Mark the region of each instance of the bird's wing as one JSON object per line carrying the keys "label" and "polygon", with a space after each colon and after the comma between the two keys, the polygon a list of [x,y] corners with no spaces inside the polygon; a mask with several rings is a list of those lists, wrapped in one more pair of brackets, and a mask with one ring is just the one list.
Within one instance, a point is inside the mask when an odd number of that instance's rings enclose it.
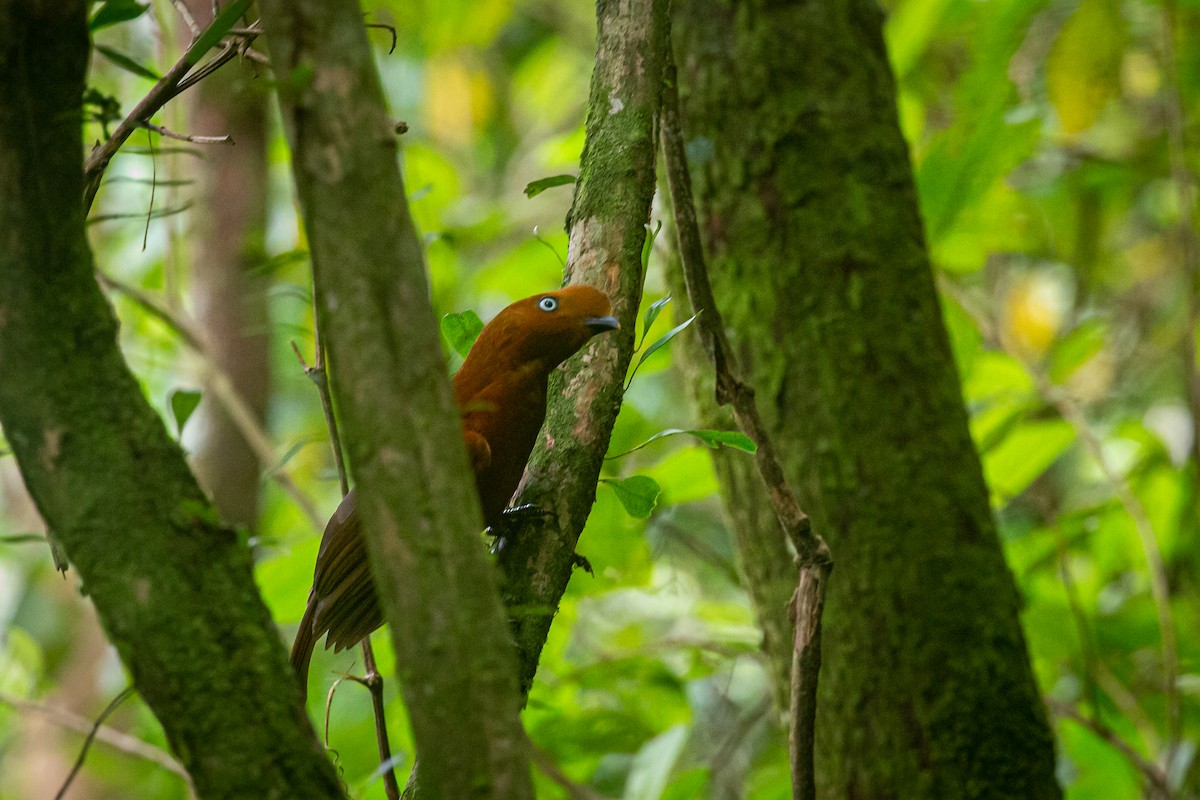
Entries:
{"label": "bird's wing", "polygon": [[316,561],[313,586],[309,602],[314,606],[313,628],[317,639],[328,631],[327,645],[338,651],[352,646],[382,624],[382,615],[375,597],[355,492],[351,491],[343,500],[326,526]]}

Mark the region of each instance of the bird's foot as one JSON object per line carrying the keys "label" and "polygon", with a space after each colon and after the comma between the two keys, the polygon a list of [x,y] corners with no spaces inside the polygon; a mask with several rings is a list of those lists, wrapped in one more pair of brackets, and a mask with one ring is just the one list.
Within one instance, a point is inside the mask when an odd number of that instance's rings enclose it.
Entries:
{"label": "bird's foot", "polygon": [[489,535],[495,537],[491,549],[491,553],[499,553],[515,535],[525,527],[535,524],[546,524],[552,517],[551,513],[535,504],[524,504],[503,510],[497,523],[489,527],[484,531]]}

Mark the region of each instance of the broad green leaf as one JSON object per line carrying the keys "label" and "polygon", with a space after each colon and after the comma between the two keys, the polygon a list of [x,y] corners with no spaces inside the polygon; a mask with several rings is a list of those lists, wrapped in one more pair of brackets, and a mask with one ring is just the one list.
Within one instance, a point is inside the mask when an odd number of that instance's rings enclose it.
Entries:
{"label": "broad green leaf", "polygon": [[653,324],[660,314],[664,306],[672,299],[670,294],[668,294],[652,304],[646,311],[644,316],[642,336],[638,346],[639,350]]}
{"label": "broad green leaf", "polygon": [[739,431],[731,431],[700,429],[666,429],[653,435],[641,443],[630,449],[619,454],[606,457],[610,459],[616,459],[637,451],[658,440],[675,435],[684,434],[693,436],[712,449],[716,449],[722,446],[727,446],[750,453],[756,452],[757,446],[749,437]]}
{"label": "broad green leaf", "polygon": [[650,516],[657,503],[661,490],[657,482],[647,476],[635,475],[624,479],[601,478],[601,482],[612,487],[622,505],[630,516],[640,519],[644,519]]}
{"label": "broad green leaf", "polygon": [[106,0],[92,17],[89,22],[89,30],[94,32],[108,26],[131,20],[140,16],[150,8],[149,4],[138,3],[133,0]]}
{"label": "broad green leaf", "polygon": [[443,335],[458,354],[465,358],[484,326],[479,316],[472,309],[461,312],[445,314],[442,318],[440,326]]}
{"label": "broad green leaf", "polygon": [[202,393],[197,390],[188,390],[181,389],[172,391],[169,397],[169,405],[176,425],[177,433],[181,434],[186,423],[198,405],[202,397]]}
{"label": "broad green leaf", "polygon": [[1002,505],[1017,496],[1050,467],[1075,442],[1076,434],[1070,423],[1060,419],[1026,421],[1015,427],[1006,438],[984,456],[985,473],[994,498]]}
{"label": "broad green leaf", "polygon": [[94,49],[115,65],[135,75],[155,81],[162,77],[152,69],[141,64],[128,55],[106,45],[94,44]]}
{"label": "broad green leaf", "polygon": [[1048,56],[1046,67],[1046,86],[1048,95],[1056,110],[1063,129],[1070,136],[1088,129],[1097,119],[1109,101],[1120,93],[1120,75],[1127,35],[1120,8],[1116,0],[1083,0],[1062,28]]}
{"label": "broad green leaf", "polygon": [[524,190],[525,194],[530,198],[534,197],[548,189],[564,185],[572,185],[577,181],[576,176],[568,174],[562,174],[551,176],[533,181],[527,184]]}

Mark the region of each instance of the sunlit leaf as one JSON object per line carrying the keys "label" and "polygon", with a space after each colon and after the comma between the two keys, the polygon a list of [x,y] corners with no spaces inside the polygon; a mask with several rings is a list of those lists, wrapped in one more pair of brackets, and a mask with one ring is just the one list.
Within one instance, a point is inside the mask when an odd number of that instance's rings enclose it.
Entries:
{"label": "sunlit leaf", "polygon": [[561,174],[538,179],[527,184],[524,190],[525,194],[530,198],[534,197],[548,189],[565,185],[572,185],[577,181],[576,176],[569,174]]}
{"label": "sunlit leaf", "polygon": [[447,314],[442,317],[440,325],[442,334],[458,354],[465,358],[484,326],[480,317],[472,309],[461,312]]}
{"label": "sunlit leaf", "polygon": [[670,330],[650,345],[641,355],[631,374],[627,383],[627,387],[632,381],[635,374],[642,364],[652,355],[660,349],[665,346],[677,335],[689,326],[696,318],[700,312],[698,312],[686,320]]}
{"label": "sunlit leaf", "polygon": [[622,505],[630,516],[640,519],[648,518],[656,506],[661,490],[657,482],[647,476],[635,475],[622,479],[602,478],[601,482],[612,487]]}
{"label": "sunlit leaf", "polygon": [[647,235],[644,241],[641,256],[641,263],[644,273],[647,267],[650,255],[653,250],[654,244],[662,228],[662,224],[661,220],[657,220],[652,224],[646,224]]}
{"label": "sunlit leaf", "polygon": [[115,65],[131,73],[150,80],[157,81],[161,76],[154,70],[139,63],[128,55],[108,46],[100,44],[94,44],[94,49]]}
{"label": "sunlit leaf", "polygon": [[1000,443],[984,456],[984,467],[988,482],[994,496],[1003,504],[1017,496],[1050,467],[1074,442],[1076,435],[1070,423],[1058,419],[1027,421],[1015,427]]}
{"label": "sunlit leaf", "polygon": [[647,335],[653,324],[660,314],[664,306],[672,300],[671,295],[667,294],[662,298],[650,305],[647,309],[644,315],[642,335],[641,339],[638,344],[638,350],[644,342]]}
{"label": "sunlit leaf", "polygon": [[186,423],[197,407],[202,397],[202,393],[197,390],[178,389],[171,392],[169,399],[169,404],[177,431],[180,435]]}
{"label": "sunlit leaf", "polygon": [[1119,4],[1114,0],[1083,0],[1063,26],[1050,52],[1046,67],[1046,89],[1064,131],[1072,135],[1087,129],[1096,121],[1109,101],[1120,93],[1121,69],[1127,35]]}

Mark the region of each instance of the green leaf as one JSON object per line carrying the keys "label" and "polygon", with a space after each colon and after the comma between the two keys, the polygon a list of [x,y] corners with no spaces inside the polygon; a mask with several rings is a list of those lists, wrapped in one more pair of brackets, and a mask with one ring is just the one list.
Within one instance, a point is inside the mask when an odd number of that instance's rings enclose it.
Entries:
{"label": "green leaf", "polygon": [[1013,428],[1003,441],[984,456],[985,473],[995,501],[1004,504],[1024,491],[1030,484],[1047,470],[1075,442],[1076,434],[1069,422],[1059,419],[1024,422]]}
{"label": "green leaf", "polygon": [[625,800],[660,800],[679,761],[689,738],[690,728],[686,725],[676,725],[646,743],[634,757],[627,781],[624,796]]}
{"label": "green leaf", "polygon": [[250,6],[252,0],[235,0],[217,15],[207,29],[198,37],[185,54],[185,58],[189,64],[194,65],[229,32]]}
{"label": "green leaf", "polygon": [[181,389],[172,391],[169,397],[169,405],[176,424],[177,431],[181,436],[183,428],[201,400],[202,394],[199,390],[185,390]]}
{"label": "green leaf", "polygon": [[632,372],[626,385],[626,389],[631,384],[634,376],[642,364],[652,355],[667,344],[677,335],[690,325],[700,313],[699,311],[688,319],[673,328],[650,345],[640,357]]}
{"label": "green leaf", "polygon": [[644,242],[641,254],[641,263],[643,270],[643,274],[645,273],[653,246],[662,228],[662,221],[658,219],[652,228],[651,224],[646,224],[647,236]]}
{"label": "green leaf", "polygon": [[576,176],[568,174],[562,174],[551,176],[533,181],[526,185],[524,191],[528,198],[534,197],[546,190],[552,188],[559,186],[573,184],[577,181]]}
{"label": "green leaf", "polygon": [[636,446],[615,456],[608,456],[607,459],[616,459],[632,453],[645,447],[654,441],[675,435],[684,434],[692,436],[711,448],[716,449],[722,446],[727,446],[750,453],[756,452],[757,446],[750,438],[741,432],[703,429],[666,429],[655,434]]}
{"label": "green leaf", "polygon": [[1102,352],[1107,342],[1107,326],[1101,320],[1091,319],[1083,322],[1055,343],[1050,354],[1049,376],[1054,383],[1063,383],[1078,370]]}
{"label": "green leaf", "polygon": [[664,306],[672,299],[670,293],[652,304],[645,312],[644,317],[643,330],[641,340],[638,345],[638,349],[640,349],[649,331],[661,312]]}
{"label": "green leaf", "polygon": [[140,16],[150,8],[149,4],[143,4],[130,0],[106,0],[92,17],[89,23],[89,30],[94,32],[108,26],[131,20]]}
{"label": "green leaf", "polygon": [[155,81],[159,80],[161,76],[153,70],[140,64],[131,57],[106,45],[94,44],[95,50],[104,56],[115,65],[136,75]]}
{"label": "green leaf", "polygon": [[479,316],[472,309],[457,313],[450,313],[443,316],[440,324],[441,332],[457,353],[465,358],[484,326]]}
{"label": "green leaf", "polygon": [[647,476],[635,475],[624,479],[616,479],[602,478],[601,482],[607,484],[612,487],[625,510],[630,516],[640,519],[644,519],[650,516],[657,503],[661,490],[657,482]]}

